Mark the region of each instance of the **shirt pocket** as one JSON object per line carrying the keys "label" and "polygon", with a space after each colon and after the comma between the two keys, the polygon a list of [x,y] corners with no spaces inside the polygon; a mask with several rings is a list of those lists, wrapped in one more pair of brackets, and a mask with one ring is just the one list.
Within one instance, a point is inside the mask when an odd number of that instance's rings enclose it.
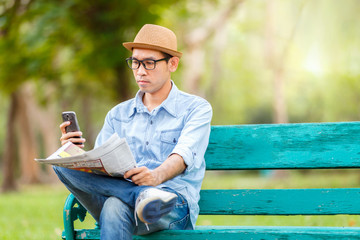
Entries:
{"label": "shirt pocket", "polygon": [[165,130],[161,132],[160,139],[161,142],[160,147],[160,151],[161,161],[165,161],[170,154],[173,150],[178,142],[181,133],[181,129],[178,129],[174,130]]}

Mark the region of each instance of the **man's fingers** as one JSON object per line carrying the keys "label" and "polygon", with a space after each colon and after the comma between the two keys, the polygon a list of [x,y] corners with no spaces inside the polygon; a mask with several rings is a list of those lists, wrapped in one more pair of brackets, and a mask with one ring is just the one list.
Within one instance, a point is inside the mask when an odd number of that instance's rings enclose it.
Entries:
{"label": "man's fingers", "polygon": [[124,174],[124,178],[127,178],[128,179],[133,176],[137,174],[142,171],[144,170],[141,170],[145,167],[140,167],[138,168],[134,168],[128,171]]}
{"label": "man's fingers", "polygon": [[[86,141],[86,139],[82,138],[72,138],[68,139],[60,139],[61,143],[61,145],[63,145],[67,143],[67,142],[71,142],[77,145],[78,147],[83,148],[84,148],[84,144]],[[76,144],[76,143],[80,143],[81,144]]]}
{"label": "man's fingers", "polygon": [[136,184],[141,181],[144,181],[145,174],[144,172],[140,172],[131,176],[131,180]]}
{"label": "man's fingers", "polygon": [[79,132],[73,132],[65,133],[64,135],[64,132],[60,138],[60,141],[62,145],[63,145],[70,141],[70,142],[75,143],[81,143],[77,145],[81,148],[84,148],[84,144],[86,140],[87,139],[82,138],[82,132],[78,131]]}
{"label": "man's fingers", "polygon": [[66,132],[65,128],[71,124],[70,121],[66,121],[62,123],[61,123],[59,127],[60,127],[62,134],[66,134]]}
{"label": "man's fingers", "polygon": [[143,185],[154,186],[156,185],[154,177],[152,173],[148,168],[144,167],[139,167],[141,168],[136,168],[129,171],[123,176],[126,178],[131,178],[132,182],[138,185]]}
{"label": "man's fingers", "polygon": [[82,138],[70,138],[69,140],[74,143],[81,143],[81,144],[85,143],[86,139]]}
{"label": "man's fingers", "polygon": [[134,168],[128,171],[124,174],[124,178],[126,178],[130,179],[135,183],[144,177],[145,173],[148,169],[145,167],[136,167],[138,168]]}
{"label": "man's fingers", "polygon": [[84,144],[86,140],[87,139],[82,138],[82,132],[79,131],[75,132],[68,132],[67,134],[65,128],[71,124],[70,121],[66,121],[62,123],[59,125],[62,135],[60,138],[61,145],[63,145],[70,141],[70,142],[75,143],[77,143],[77,146],[81,148],[84,148]]}
{"label": "man's fingers", "polygon": [[81,138],[82,134],[82,132],[71,132],[67,133],[63,133],[60,139],[60,141],[65,140],[67,140],[71,138]]}

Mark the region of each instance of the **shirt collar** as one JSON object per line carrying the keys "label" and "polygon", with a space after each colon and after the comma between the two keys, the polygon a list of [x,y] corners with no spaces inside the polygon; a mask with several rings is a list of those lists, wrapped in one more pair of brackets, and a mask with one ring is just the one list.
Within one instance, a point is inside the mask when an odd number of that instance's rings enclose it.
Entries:
{"label": "shirt collar", "polygon": [[160,106],[161,107],[174,117],[177,117],[177,101],[179,90],[173,81],[171,81],[172,85],[172,88],[167,98],[163,102]]}
{"label": "shirt collar", "polygon": [[[171,79],[172,86],[171,90],[168,96],[162,103],[158,108],[158,109],[162,108],[168,112],[170,114],[175,117],[177,117],[177,99],[179,90],[173,81]],[[142,100],[144,94],[145,93],[139,90],[136,95],[131,107],[129,110],[129,117],[130,117],[136,113],[148,112]]]}

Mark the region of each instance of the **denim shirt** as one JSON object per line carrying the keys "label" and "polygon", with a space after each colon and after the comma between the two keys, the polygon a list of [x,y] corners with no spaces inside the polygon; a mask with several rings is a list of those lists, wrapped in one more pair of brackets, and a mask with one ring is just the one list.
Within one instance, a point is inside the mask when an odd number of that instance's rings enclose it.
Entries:
{"label": "denim shirt", "polygon": [[210,132],[210,124],[212,116],[212,109],[210,104],[202,98],[181,92],[172,81],[172,88],[166,100],[163,101],[161,105],[149,112],[142,102],[143,92],[139,91],[135,98],[129,100],[119,104],[109,111],[105,119],[104,125],[96,140],[95,147],[101,145],[115,132],[121,137],[126,138],[135,159],[138,167],[145,166],[151,170],[155,169],[159,166],[173,153],[179,154],[184,160],[187,167],[185,171],[181,174],[172,179],[165,182],[157,187],[169,187],[181,194],[187,199],[189,207],[192,226],[194,227],[199,213],[199,209],[198,202],[200,198],[199,194],[202,182],[205,172],[205,164],[204,155],[208,144]]}

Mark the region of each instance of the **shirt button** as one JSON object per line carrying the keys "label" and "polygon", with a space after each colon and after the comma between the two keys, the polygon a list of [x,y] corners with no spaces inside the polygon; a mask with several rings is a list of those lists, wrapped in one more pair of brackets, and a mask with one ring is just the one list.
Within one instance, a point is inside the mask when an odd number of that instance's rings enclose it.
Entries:
{"label": "shirt button", "polygon": [[146,141],[146,145],[149,145],[149,143],[150,142]]}
{"label": "shirt button", "polygon": [[150,122],[151,126],[153,123],[152,119]]}

